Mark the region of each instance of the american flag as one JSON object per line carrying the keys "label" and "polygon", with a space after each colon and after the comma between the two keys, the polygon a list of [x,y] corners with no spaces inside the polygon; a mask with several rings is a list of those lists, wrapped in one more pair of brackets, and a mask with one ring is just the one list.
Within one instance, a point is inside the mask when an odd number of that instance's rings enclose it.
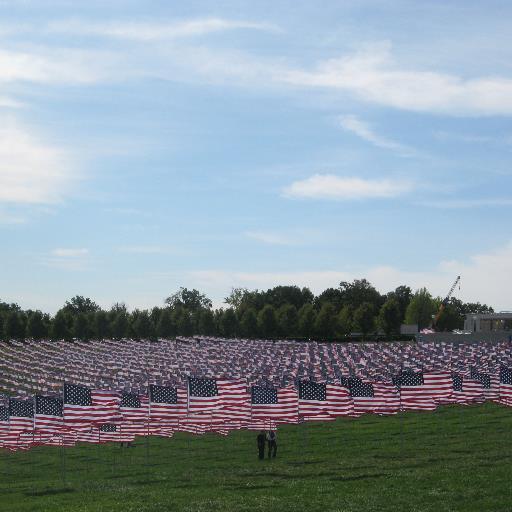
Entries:
{"label": "american flag", "polygon": [[322,416],[327,420],[329,415],[332,417],[349,415],[353,413],[353,402],[346,388],[335,384],[318,383],[311,381],[299,381],[299,414],[304,417],[313,416]]}
{"label": "american flag", "polygon": [[150,398],[150,415],[151,421],[169,421],[173,422],[187,415],[187,395],[185,390],[180,388],[170,386],[150,385],[149,400]]}
{"label": "american flag", "polygon": [[10,398],[9,401],[9,428],[11,432],[20,432],[29,430],[33,430],[34,418],[34,404],[33,400],[29,400]]}
{"label": "american flag", "polygon": [[394,385],[378,382],[366,382],[359,378],[353,377],[346,380],[354,406],[354,415],[358,415],[366,413],[374,413],[383,415],[396,414],[400,408],[400,397]]}
{"label": "american flag", "polygon": [[60,430],[64,427],[63,418],[63,399],[59,397],[52,397],[36,395],[35,400],[36,405],[35,409],[34,428],[38,430],[52,430],[50,431]]}
{"label": "american flag", "polygon": [[99,426],[99,443],[110,442],[110,441],[117,442],[129,442],[134,440],[135,436],[133,433],[127,432],[124,430],[122,424],[121,426],[114,424],[110,423],[106,423]]}
{"label": "american flag", "polygon": [[512,369],[502,366],[500,369],[499,379],[500,377],[499,398],[499,402],[505,405],[512,406]]}
{"label": "american flag", "polygon": [[111,421],[115,421],[120,418],[119,407],[119,396],[116,392],[100,390],[91,390],[87,387],[83,386],[65,383],[64,388],[63,413],[65,426],[74,429],[88,431],[93,424],[99,424]]}
{"label": "american flag", "polygon": [[453,384],[453,399],[460,404],[466,404],[478,402],[484,402],[485,400],[481,383],[479,381],[470,379],[467,376],[455,374],[452,376]]}
{"label": "american flag", "polygon": [[484,396],[485,396],[486,400],[495,400],[499,399],[500,389],[500,380],[499,376],[480,371],[473,367],[471,367],[469,374],[470,378],[478,381],[481,383]]}
{"label": "american flag", "polygon": [[453,382],[450,373],[444,372],[436,373],[412,372],[404,371],[393,381],[400,389],[401,406],[403,410],[421,410],[432,411],[436,409],[438,403],[441,403],[450,397],[453,391]]}
{"label": "american flag", "polygon": [[271,425],[280,422],[287,422],[294,423],[298,421],[298,397],[296,389],[292,387],[278,388],[259,386],[252,386],[251,391],[251,428],[255,428],[259,429],[261,425]]}
{"label": "american flag", "polygon": [[210,412],[214,410],[223,408],[240,411],[241,408],[247,408],[249,404],[249,398],[245,381],[241,380],[227,380],[207,378],[189,378],[188,409],[189,413]]}
{"label": "american flag", "polygon": [[122,422],[147,422],[149,413],[149,397],[132,393],[122,392],[121,399],[119,406],[119,411],[122,417]]}

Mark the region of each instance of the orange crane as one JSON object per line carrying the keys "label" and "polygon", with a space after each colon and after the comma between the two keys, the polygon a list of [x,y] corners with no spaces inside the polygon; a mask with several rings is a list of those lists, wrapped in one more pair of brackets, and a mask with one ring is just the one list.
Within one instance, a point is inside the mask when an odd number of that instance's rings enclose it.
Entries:
{"label": "orange crane", "polygon": [[[446,297],[442,301],[438,311],[434,318],[432,323],[432,327],[435,327],[441,315],[449,301],[449,300],[453,293],[456,287],[460,282],[460,275],[459,275],[451,287]],[[459,284],[459,288],[460,290],[460,286]]]}

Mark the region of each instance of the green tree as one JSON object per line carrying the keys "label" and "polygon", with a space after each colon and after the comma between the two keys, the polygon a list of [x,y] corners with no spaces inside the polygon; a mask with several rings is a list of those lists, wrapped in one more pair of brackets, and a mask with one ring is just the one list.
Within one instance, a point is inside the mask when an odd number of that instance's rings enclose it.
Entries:
{"label": "green tree", "polygon": [[191,336],[193,333],[193,325],[191,316],[189,311],[182,307],[177,307],[174,311],[172,316],[173,322],[176,327],[177,334],[183,336]]}
{"label": "green tree", "polygon": [[257,316],[256,312],[254,308],[250,307],[244,311],[240,320],[240,330],[242,335],[246,337],[256,337],[258,330],[258,323]]}
{"label": "green tree", "polygon": [[23,319],[18,311],[12,310],[5,314],[3,327],[5,339],[9,340],[13,339],[20,340],[24,339],[25,332],[25,328],[24,324]]}
{"label": "green tree", "polygon": [[351,306],[355,309],[364,303],[371,303],[376,311],[380,308],[384,301],[384,297],[372,286],[370,282],[365,279],[355,279],[352,283],[346,282],[340,282],[340,290],[343,297],[343,305],[347,304]]}
{"label": "green tree", "polygon": [[89,339],[90,334],[90,330],[89,323],[87,315],[83,313],[80,313],[75,315],[73,323],[72,334],[73,332],[73,337],[83,341]]}
{"label": "green tree", "polygon": [[374,304],[367,302],[363,302],[359,307],[354,310],[353,319],[355,329],[361,332],[364,339],[368,333],[369,333],[374,329],[375,325],[375,313]]}
{"label": "green tree", "polygon": [[122,311],[117,312],[114,317],[111,323],[111,331],[114,338],[118,340],[127,337],[129,332],[129,320],[126,311]]}
{"label": "green tree", "polygon": [[66,314],[64,310],[59,310],[53,319],[51,324],[50,331],[50,335],[53,340],[65,340],[67,341],[71,339],[71,334],[70,330],[68,326],[68,319]]}
{"label": "green tree", "polygon": [[392,298],[396,299],[399,305],[400,311],[400,321],[404,322],[406,310],[413,296],[411,288],[404,285],[402,285],[397,287],[394,291],[387,293],[387,299]]}
{"label": "green tree", "polygon": [[317,315],[315,323],[315,331],[318,336],[325,339],[333,337],[335,333],[336,327],[336,310],[333,304],[327,302],[322,305],[320,310]]}
{"label": "green tree", "polygon": [[405,318],[405,324],[418,324],[419,329],[420,329],[430,326],[432,322],[432,316],[437,312],[437,306],[436,302],[426,288],[422,288],[416,291],[407,308]]}
{"label": "green tree", "polygon": [[379,311],[378,320],[378,325],[385,333],[388,339],[394,333],[400,333],[400,326],[402,322],[402,317],[400,305],[397,299],[391,295],[388,298]]}
{"label": "green tree", "polygon": [[350,305],[345,305],[340,311],[337,316],[336,321],[336,335],[340,337],[344,337],[348,335],[352,332],[353,324],[353,311]]}
{"label": "green tree", "polygon": [[85,298],[82,296],[77,295],[66,302],[62,309],[67,313],[74,315],[81,313],[94,313],[100,310],[100,307],[93,301],[89,298]]}
{"label": "green tree", "polygon": [[45,321],[44,315],[41,311],[37,310],[32,312],[28,315],[27,326],[27,337],[36,340],[40,340],[45,338],[48,334],[48,327]]}
{"label": "green tree", "polygon": [[157,336],[161,338],[167,339],[171,337],[175,334],[175,328],[172,317],[171,312],[169,308],[165,308],[161,313],[157,325]]}
{"label": "green tree", "polygon": [[258,329],[262,336],[266,338],[271,338],[276,335],[277,327],[276,315],[275,310],[272,306],[267,304],[259,311],[258,316]]}
{"label": "green tree", "polygon": [[236,333],[238,329],[238,320],[235,311],[231,308],[227,308],[223,313],[220,321],[221,331],[222,335],[226,337],[233,337]]}
{"label": "green tree", "polygon": [[178,291],[165,299],[165,303],[170,307],[174,309],[178,307],[186,308],[190,311],[194,311],[200,309],[211,309],[212,303],[210,299],[195,289],[190,290],[182,286]]}
{"label": "green tree", "polygon": [[292,304],[284,304],[278,309],[276,314],[279,334],[284,337],[292,337],[297,334],[298,320],[298,315],[296,307]]}
{"label": "green tree", "polygon": [[155,337],[155,330],[153,324],[151,323],[150,316],[147,310],[139,311],[134,311],[134,316],[132,324],[132,327],[135,337],[139,339],[149,339]]}
{"label": "green tree", "polygon": [[210,336],[216,334],[216,327],[215,320],[213,312],[209,309],[204,309],[199,313],[198,324],[199,333]]}
{"label": "green tree", "polygon": [[312,304],[304,304],[298,312],[298,330],[301,337],[309,338],[313,335],[315,327],[316,316],[316,312]]}
{"label": "green tree", "polygon": [[93,336],[97,339],[102,340],[106,338],[110,335],[110,325],[108,315],[105,311],[99,310],[91,315],[91,329]]}

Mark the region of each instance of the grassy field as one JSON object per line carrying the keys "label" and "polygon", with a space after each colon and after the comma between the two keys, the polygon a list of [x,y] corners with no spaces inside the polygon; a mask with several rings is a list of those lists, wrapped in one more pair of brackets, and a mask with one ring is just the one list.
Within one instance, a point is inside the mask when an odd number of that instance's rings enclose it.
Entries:
{"label": "grassy field", "polygon": [[0,453],[0,511],[124,511],[244,511],[255,510],[284,512],[289,511],[464,511],[512,511],[512,410],[490,403],[482,406],[464,407],[457,406],[445,407],[434,413],[409,413],[393,417],[365,416],[359,419],[340,419],[336,422],[283,427],[279,432],[278,457],[274,460],[257,460],[255,433],[240,431],[224,437],[210,435],[196,437],[180,434],[171,439],[151,438],[149,442],[138,438],[135,448],[123,449],[116,445],[83,445],[65,450],[41,447],[25,453]]}

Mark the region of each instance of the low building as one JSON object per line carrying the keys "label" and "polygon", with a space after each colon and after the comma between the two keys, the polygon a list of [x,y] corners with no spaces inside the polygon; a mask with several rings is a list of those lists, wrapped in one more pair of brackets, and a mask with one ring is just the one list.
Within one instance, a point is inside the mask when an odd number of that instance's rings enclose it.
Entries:
{"label": "low building", "polygon": [[475,332],[508,331],[512,331],[512,311],[504,311],[506,312],[478,314],[467,314],[465,319],[464,326],[464,331]]}

